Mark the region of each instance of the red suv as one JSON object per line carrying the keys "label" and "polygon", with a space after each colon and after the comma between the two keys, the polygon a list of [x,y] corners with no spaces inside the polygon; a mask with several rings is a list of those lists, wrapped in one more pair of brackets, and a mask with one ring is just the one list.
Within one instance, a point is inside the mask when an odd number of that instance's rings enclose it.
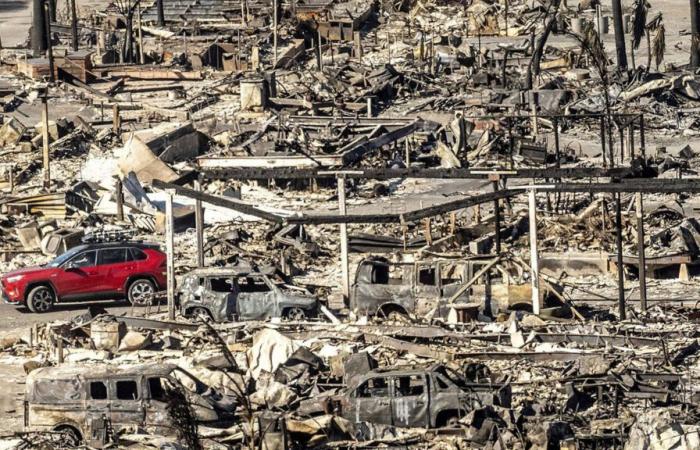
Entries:
{"label": "red suv", "polygon": [[33,312],[45,312],[50,310],[55,302],[62,301],[126,298],[132,303],[137,304],[142,302],[157,290],[166,289],[166,255],[160,251],[157,245],[127,242],[82,245],[77,246],[62,254],[46,265],[22,269],[5,274],[0,280],[2,298],[7,303],[26,306]]}

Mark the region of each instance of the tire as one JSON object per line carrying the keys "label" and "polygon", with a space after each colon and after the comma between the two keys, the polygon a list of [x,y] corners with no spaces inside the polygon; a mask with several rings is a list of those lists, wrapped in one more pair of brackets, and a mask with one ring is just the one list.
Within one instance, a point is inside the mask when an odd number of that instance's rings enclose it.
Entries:
{"label": "tire", "polygon": [[54,431],[62,434],[61,442],[68,448],[73,448],[77,447],[81,444],[82,440],[80,432],[72,426],[67,425],[55,427]]}
{"label": "tire", "polygon": [[206,308],[202,307],[194,307],[188,311],[188,316],[196,321],[211,321],[212,319],[210,312]]}
{"label": "tire", "polygon": [[41,285],[31,289],[27,297],[27,306],[32,313],[44,313],[49,311],[53,308],[53,304],[55,300],[55,296],[53,291],[49,286]]}
{"label": "tire", "polygon": [[145,305],[152,299],[152,295],[156,292],[155,286],[152,281],[145,279],[137,279],[130,284],[127,293],[127,300],[133,305]]}
{"label": "tire", "polygon": [[306,312],[301,308],[297,307],[293,307],[287,309],[284,314],[285,318],[291,321],[302,321],[306,319]]}

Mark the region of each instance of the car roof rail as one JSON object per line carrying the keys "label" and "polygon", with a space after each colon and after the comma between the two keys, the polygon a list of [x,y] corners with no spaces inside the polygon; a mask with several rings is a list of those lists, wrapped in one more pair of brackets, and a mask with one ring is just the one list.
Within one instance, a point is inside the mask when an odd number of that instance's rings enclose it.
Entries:
{"label": "car roof rail", "polygon": [[111,243],[133,243],[142,242],[132,239],[137,232],[134,230],[101,230],[89,233],[88,233],[82,238],[82,242],[86,244]]}

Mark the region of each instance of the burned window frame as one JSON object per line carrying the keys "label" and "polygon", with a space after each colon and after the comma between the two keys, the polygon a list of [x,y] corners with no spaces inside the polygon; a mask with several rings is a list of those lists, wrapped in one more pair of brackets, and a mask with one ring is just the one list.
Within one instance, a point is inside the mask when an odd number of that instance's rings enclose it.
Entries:
{"label": "burned window frame", "polygon": [[[141,385],[141,379],[138,377],[126,377],[122,378],[116,378],[110,381],[110,385],[112,397],[111,396],[110,400],[115,401],[140,401],[143,397],[143,388]],[[118,393],[118,382],[133,382],[136,387],[137,398],[119,398]]]}
{"label": "burned window frame", "polygon": [[[352,393],[352,396],[357,399],[366,399],[389,398],[393,398],[393,380],[391,376],[385,375],[376,375],[365,379],[360,383],[356,386]],[[377,380],[378,379],[386,380],[386,387],[387,391],[385,396],[377,395],[373,395],[363,396],[359,395],[361,387],[366,384],[373,380]]]}

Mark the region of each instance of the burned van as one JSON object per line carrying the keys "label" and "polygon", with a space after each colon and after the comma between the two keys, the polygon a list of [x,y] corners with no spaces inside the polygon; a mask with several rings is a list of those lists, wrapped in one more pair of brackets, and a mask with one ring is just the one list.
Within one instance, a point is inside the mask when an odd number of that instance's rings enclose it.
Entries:
{"label": "burned van", "polygon": [[81,442],[92,447],[102,447],[110,440],[110,430],[117,434],[120,430],[145,430],[150,433],[166,436],[173,436],[177,434],[172,417],[173,405],[185,401],[192,407],[186,410],[193,412],[196,423],[223,424],[233,415],[236,405],[232,398],[223,396],[174,364],[156,364],[121,366],[95,365],[47,367],[35,369],[27,376],[24,406],[24,427],[27,432],[57,431],[66,434],[76,445]]}
{"label": "burned van", "polygon": [[181,280],[178,298],[181,314],[186,317],[200,317],[212,319],[218,322],[229,320],[263,320],[280,317],[296,320],[300,320],[317,316],[317,299],[304,289],[273,280],[273,272],[268,273],[247,271],[236,268],[208,268],[206,269],[197,269],[185,275]]}
{"label": "burned van", "polygon": [[[434,310],[437,316],[446,317],[450,307],[448,301],[470,277],[470,270],[474,266],[463,261],[443,260],[403,263],[391,262],[384,258],[372,257],[363,260],[359,263],[350,295],[350,309],[365,315],[387,317],[397,314],[423,316]],[[465,303],[469,298],[469,290],[455,298],[454,304]]]}

